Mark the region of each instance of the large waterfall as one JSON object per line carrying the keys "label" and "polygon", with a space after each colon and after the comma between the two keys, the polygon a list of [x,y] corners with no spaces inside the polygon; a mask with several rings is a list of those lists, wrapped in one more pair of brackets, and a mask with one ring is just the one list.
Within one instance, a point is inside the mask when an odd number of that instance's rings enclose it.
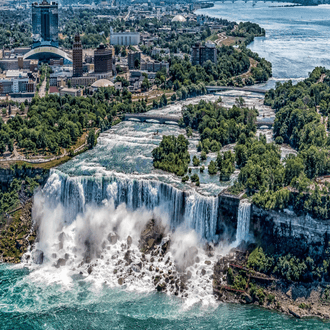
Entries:
{"label": "large waterfall", "polygon": [[217,237],[216,233],[218,214],[218,197],[206,197],[194,192],[188,193],[177,189],[169,185],[156,181],[126,178],[122,178],[114,176],[104,177],[71,177],[55,170],[53,170],[42,192],[45,200],[53,210],[60,204],[62,207],[63,216],[67,225],[76,219],[77,215],[84,213],[87,206],[100,206],[106,201],[113,202],[116,209],[120,204],[125,204],[126,208],[131,211],[142,209],[153,212],[157,212],[162,217],[168,219],[169,226],[174,229],[180,226],[189,229],[194,229],[200,237],[209,241],[216,241]]}
{"label": "large waterfall", "polygon": [[248,239],[249,231],[250,227],[251,207],[251,203],[250,203],[246,201],[241,201],[239,206],[238,213],[237,225],[236,242],[237,246],[239,244],[243,241],[247,241]]}

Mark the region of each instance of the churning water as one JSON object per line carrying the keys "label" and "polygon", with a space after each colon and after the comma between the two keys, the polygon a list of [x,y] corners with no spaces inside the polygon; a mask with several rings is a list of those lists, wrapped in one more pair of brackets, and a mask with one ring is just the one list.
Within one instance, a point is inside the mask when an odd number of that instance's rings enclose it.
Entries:
{"label": "churning water", "polygon": [[[158,145],[162,135],[183,133],[178,127],[129,122],[121,124],[102,134],[95,149],[77,157],[53,172],[43,191],[36,196],[34,211],[35,220],[40,223],[40,236],[35,248],[44,251],[44,265],[34,265],[29,257],[34,251],[29,251],[23,264],[16,266],[0,265],[0,329],[245,329],[329,329],[329,324],[316,320],[298,320],[259,308],[216,303],[212,295],[212,270],[221,249],[216,250],[214,256],[206,256],[201,246],[203,241],[217,241],[216,229],[218,201],[215,196],[227,186],[205,172],[200,174],[201,186],[198,191],[192,186],[184,185],[175,176],[152,169],[151,150]],[[273,63],[275,79],[302,78],[317,65],[330,65],[328,57],[329,6],[312,7],[276,8],[270,7],[283,4],[269,3],[236,2],[232,3],[216,3],[215,8],[200,11],[238,21],[251,20],[260,24],[267,29],[267,38],[257,38],[250,48]],[[138,246],[139,237],[145,225],[152,218],[161,222],[167,233],[162,242],[171,237],[172,247],[168,254],[169,262],[157,258],[152,264],[161,271],[175,271],[174,263],[183,260],[187,252],[194,248],[200,259],[199,265],[187,267],[192,275],[188,283],[187,297],[174,296],[168,291],[162,294],[154,293],[149,258],[140,264],[142,256]],[[239,208],[236,244],[248,237],[250,213],[250,204],[242,202]],[[270,110],[264,107],[259,97],[245,94],[249,106],[254,105],[268,116],[273,116]],[[130,250],[131,263],[127,265],[122,262],[127,256],[128,235],[132,239]],[[181,103],[161,111],[173,114],[181,112]],[[224,102],[228,105],[234,104],[235,96],[225,92]],[[190,153],[195,154],[198,137],[194,136],[190,141]],[[112,232],[118,233],[117,242],[110,244],[108,238]],[[204,96],[208,100],[216,100],[219,96]],[[80,262],[85,258],[91,258],[91,264]],[[119,285],[117,273],[121,276],[123,286]],[[201,97],[187,102],[198,102]],[[202,264],[205,275],[201,278]],[[209,160],[214,159],[216,155],[210,155]]]}

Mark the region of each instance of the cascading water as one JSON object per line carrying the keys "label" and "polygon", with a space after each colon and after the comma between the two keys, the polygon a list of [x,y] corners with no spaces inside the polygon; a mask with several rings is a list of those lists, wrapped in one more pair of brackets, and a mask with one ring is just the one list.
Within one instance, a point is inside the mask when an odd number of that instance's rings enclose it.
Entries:
{"label": "cascading water", "polygon": [[247,201],[240,201],[238,212],[237,228],[235,245],[239,245],[242,241],[247,241],[248,239],[249,232],[250,226],[251,208],[251,204]]}
{"label": "cascading water", "polygon": [[169,219],[168,224],[173,230],[181,226],[187,229],[194,229],[201,238],[210,241],[215,241],[217,238],[216,231],[218,215],[218,197],[206,197],[194,192],[189,193],[181,191],[167,184],[156,181],[146,180],[136,180],[112,176],[106,177],[70,177],[58,171],[52,171],[50,176],[42,192],[47,203],[49,203],[51,208],[55,208],[61,205],[65,223],[70,224],[80,214],[84,213],[87,205],[100,206],[105,201],[110,201],[114,203],[115,208],[124,203],[128,210],[132,211],[143,209],[153,212],[157,209],[161,213],[162,217]]}

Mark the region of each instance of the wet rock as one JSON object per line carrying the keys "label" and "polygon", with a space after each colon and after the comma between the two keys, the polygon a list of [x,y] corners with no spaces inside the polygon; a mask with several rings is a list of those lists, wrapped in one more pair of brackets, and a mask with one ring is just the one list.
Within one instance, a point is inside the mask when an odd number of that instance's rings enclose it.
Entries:
{"label": "wet rock", "polygon": [[166,288],[166,283],[162,282],[160,283],[158,283],[156,287],[156,288],[158,292],[164,291]]}
{"label": "wet rock", "polygon": [[117,274],[118,270],[116,269],[114,269],[113,273],[116,274]]}
{"label": "wet rock", "polygon": [[141,268],[139,264],[133,264],[132,266],[132,270],[136,272],[140,272],[141,270]]}
{"label": "wet rock", "polygon": [[92,272],[93,271],[93,267],[91,266],[89,266],[87,270],[88,274],[90,275]]}
{"label": "wet rock", "polygon": [[131,246],[133,241],[130,235],[129,237],[128,235],[127,240],[127,244],[129,248]]}
{"label": "wet rock", "polygon": [[244,299],[246,303],[250,303],[249,304],[253,302],[253,298],[248,294],[246,292],[243,296]]}
{"label": "wet rock", "polygon": [[191,271],[188,271],[187,274],[187,278],[188,280],[191,279],[192,275]]}
{"label": "wet rock", "polygon": [[116,234],[112,233],[110,233],[107,238],[111,245],[113,245],[117,243],[118,237]]}
{"label": "wet rock", "polygon": [[102,249],[105,249],[107,244],[106,240],[105,242],[104,240],[101,245]]}
{"label": "wet rock", "polygon": [[204,276],[206,273],[205,269],[203,268],[201,271],[202,276]]}
{"label": "wet rock", "polygon": [[151,257],[150,262],[153,263],[154,261],[154,257]]}
{"label": "wet rock", "polygon": [[200,262],[200,258],[198,256],[195,258],[195,262],[198,263]]}
{"label": "wet rock", "polygon": [[206,265],[211,265],[211,261],[207,260],[205,262]]}
{"label": "wet rock", "polygon": [[124,279],[123,278],[119,278],[118,280],[118,284],[121,285],[123,285],[124,281]]}
{"label": "wet rock", "polygon": [[124,259],[127,263],[129,265],[133,262],[131,256],[131,252],[129,249],[125,254]]}
{"label": "wet rock", "polygon": [[59,258],[61,259],[58,259],[56,264],[55,265],[56,268],[58,268],[66,265],[66,260],[63,258]]}
{"label": "wet rock", "polygon": [[34,251],[32,255],[32,259],[35,264],[42,264],[43,262],[43,260],[44,256],[43,251],[39,250],[35,250],[37,251]]}
{"label": "wet rock", "polygon": [[110,250],[110,246],[107,246],[107,250]]}
{"label": "wet rock", "polygon": [[67,253],[64,255],[64,257],[67,261],[68,260],[70,255]]}
{"label": "wet rock", "polygon": [[119,256],[115,255],[112,255],[111,258],[113,260],[117,258]]}
{"label": "wet rock", "polygon": [[153,271],[153,268],[150,264],[149,271]]}
{"label": "wet rock", "polygon": [[55,259],[57,258],[57,254],[55,253],[54,253],[50,256]]}
{"label": "wet rock", "polygon": [[150,250],[153,246],[155,241],[155,239],[151,239],[153,238],[149,239],[147,245]]}

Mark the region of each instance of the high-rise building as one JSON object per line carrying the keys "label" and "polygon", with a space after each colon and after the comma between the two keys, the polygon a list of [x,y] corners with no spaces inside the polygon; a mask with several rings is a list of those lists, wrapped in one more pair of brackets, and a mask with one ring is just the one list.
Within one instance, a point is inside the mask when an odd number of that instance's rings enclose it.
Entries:
{"label": "high-rise building", "polygon": [[141,60],[141,52],[129,52],[128,55],[128,66],[130,70],[136,69],[140,68]]}
{"label": "high-rise building", "polygon": [[48,45],[58,47],[58,3],[54,2],[49,3],[45,0],[39,4],[36,2],[32,4],[32,28],[34,44],[34,47],[36,47],[44,45]]}
{"label": "high-rise building", "polygon": [[201,46],[198,42],[193,47],[192,45],[191,57],[191,61],[193,65],[199,65],[197,64],[203,65],[206,61],[210,60],[213,63],[217,63],[217,50],[214,43],[212,42],[206,42],[205,46]]}
{"label": "high-rise building", "polygon": [[75,36],[75,40],[73,44],[73,77],[82,77],[83,75],[83,51],[82,44],[80,39],[80,35],[77,33]]}
{"label": "high-rise building", "polygon": [[112,70],[112,56],[113,52],[112,49],[108,48],[103,44],[101,43],[100,45],[94,53],[94,72],[97,73],[110,73]]}

